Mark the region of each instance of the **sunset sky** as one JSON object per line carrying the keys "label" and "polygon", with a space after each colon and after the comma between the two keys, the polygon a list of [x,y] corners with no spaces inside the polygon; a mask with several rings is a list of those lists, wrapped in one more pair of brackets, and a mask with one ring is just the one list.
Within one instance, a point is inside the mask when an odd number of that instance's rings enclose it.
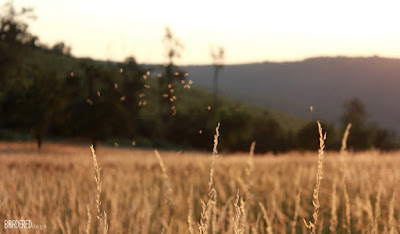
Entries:
{"label": "sunset sky", "polygon": [[38,19],[30,23],[30,31],[39,36],[41,41],[51,45],[59,41],[64,41],[71,46],[73,55],[80,57],[85,56],[97,59],[121,61],[125,57],[133,55],[139,63],[162,63],[166,61],[163,51],[162,42],[164,28],[168,25],[185,46],[182,58],[177,60],[177,64],[206,64],[211,62],[209,51],[210,44],[225,46],[226,52],[225,63],[232,64],[253,62],[299,60],[309,57],[342,55],[351,56],[369,56],[400,57],[400,3],[396,1],[350,1],[342,0],[330,1],[310,0],[300,1],[296,0],[262,1],[249,0],[245,1],[227,1],[207,0],[199,1],[169,0],[165,1],[147,0],[134,1],[112,0],[13,0],[16,7],[33,6]]}

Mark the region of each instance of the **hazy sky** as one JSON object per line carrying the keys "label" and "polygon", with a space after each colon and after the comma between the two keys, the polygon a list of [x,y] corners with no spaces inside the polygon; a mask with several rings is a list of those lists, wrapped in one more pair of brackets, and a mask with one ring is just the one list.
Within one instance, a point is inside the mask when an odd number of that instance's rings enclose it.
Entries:
{"label": "hazy sky", "polygon": [[109,59],[119,61],[132,54],[139,63],[162,63],[166,61],[163,50],[162,41],[165,25],[169,26],[185,45],[185,49],[182,58],[176,61],[180,64],[210,64],[209,44],[223,45],[226,50],[226,63],[237,63],[271,61],[300,60],[307,57],[344,55],[353,56],[366,56],[375,55],[391,57],[400,57],[400,1],[369,1],[339,0],[332,1],[312,0],[266,0],[262,1],[250,0],[242,1],[228,0],[224,1],[212,0],[193,1],[187,0],[107,0],[14,0],[15,6],[33,6],[38,17],[36,21],[30,23],[31,32],[38,35],[42,42],[50,44],[60,41],[64,41],[71,46],[73,55],[80,57],[87,56],[99,59]]}

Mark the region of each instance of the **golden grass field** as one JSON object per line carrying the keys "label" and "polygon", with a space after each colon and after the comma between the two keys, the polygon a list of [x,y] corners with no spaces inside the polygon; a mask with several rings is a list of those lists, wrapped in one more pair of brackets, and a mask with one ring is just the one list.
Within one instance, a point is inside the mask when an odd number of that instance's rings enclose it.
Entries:
{"label": "golden grass field", "polygon": [[[46,143],[39,154],[33,142],[19,143],[6,142],[0,144],[0,220],[30,219],[33,224],[46,225],[46,229],[24,230],[30,233],[174,233],[301,233],[309,232],[303,220],[313,221],[313,190],[316,184],[318,161],[318,152],[300,153],[296,152],[278,155],[222,154],[212,158],[212,153],[170,152],[160,152],[160,162],[154,151],[129,148],[99,146],[96,152],[98,165],[102,168],[100,179],[102,183],[100,197],[96,186],[94,161],[89,146],[55,143]],[[400,152],[383,154],[373,151],[359,154],[348,153],[342,160],[338,153],[332,152],[324,153],[323,174],[319,194],[320,210],[316,233],[398,233],[400,229]],[[214,159],[213,179],[210,186],[210,168]],[[0,227],[0,233],[11,233],[17,231]],[[165,174],[160,166],[161,161],[164,165]],[[100,200],[100,213],[96,199]]]}

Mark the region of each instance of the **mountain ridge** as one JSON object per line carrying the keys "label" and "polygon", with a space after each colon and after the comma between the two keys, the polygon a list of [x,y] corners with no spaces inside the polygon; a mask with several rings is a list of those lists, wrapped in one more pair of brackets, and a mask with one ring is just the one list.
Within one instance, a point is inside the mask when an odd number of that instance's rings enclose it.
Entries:
{"label": "mountain ridge", "polygon": [[[396,107],[396,100],[400,100],[400,93],[398,89],[400,85],[400,58],[388,58],[375,56],[369,57],[324,56],[304,59],[300,61],[280,62],[267,62],[245,64],[227,65],[221,70],[218,82],[222,94],[235,99],[295,115],[304,118],[312,118],[308,106],[314,106],[313,118],[324,119],[338,124],[344,101],[353,97],[358,97],[364,102],[370,121],[375,121],[383,126],[400,132],[400,107]],[[213,69],[212,65],[192,65],[180,67],[189,73],[190,77],[198,87],[211,91],[212,85]]]}

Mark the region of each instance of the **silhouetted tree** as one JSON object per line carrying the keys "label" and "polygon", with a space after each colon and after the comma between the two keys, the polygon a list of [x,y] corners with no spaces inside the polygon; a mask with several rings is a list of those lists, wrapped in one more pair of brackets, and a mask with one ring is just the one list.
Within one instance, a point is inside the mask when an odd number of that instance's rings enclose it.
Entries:
{"label": "silhouetted tree", "polygon": [[122,80],[121,95],[120,100],[123,106],[127,111],[124,122],[126,127],[125,128],[126,131],[124,135],[131,138],[135,136],[137,127],[139,120],[138,116],[139,114],[139,108],[144,104],[140,100],[140,96],[143,92],[145,83],[144,82],[143,76],[145,73],[138,65],[133,57],[128,57],[124,63],[120,64],[121,69],[120,72],[122,75]]}
{"label": "silhouetted tree", "polygon": [[261,115],[253,119],[252,123],[252,134],[249,140],[257,142],[256,152],[263,153],[271,151],[275,153],[280,152],[285,150],[286,145],[286,141],[284,138],[284,131],[279,123],[274,119],[269,117],[266,112]]}
{"label": "silhouetted tree", "polygon": [[29,129],[37,143],[38,148],[41,148],[44,136],[52,124],[53,120],[58,117],[56,116],[62,106],[59,95],[60,89],[60,83],[56,76],[56,71],[51,69],[45,69],[41,64],[35,63],[29,66],[25,66],[20,75],[10,80],[4,94],[4,99],[2,99],[1,108],[3,113],[7,113],[2,120],[3,127],[9,129],[16,131],[26,132]]}
{"label": "silhouetted tree", "polygon": [[16,54],[14,49],[14,51],[9,47],[7,43],[0,41],[0,80],[2,83],[2,88],[0,86],[0,89],[4,88],[5,83],[8,76],[8,74],[13,67],[17,64],[17,59]]}
{"label": "silhouetted tree", "polygon": [[355,97],[346,101],[345,100],[343,113],[341,117],[341,127],[343,131],[348,123],[352,123],[351,132],[348,138],[348,147],[356,151],[365,150],[371,147],[372,143],[373,137],[368,129],[366,122],[367,118],[367,114],[364,103],[360,99]]}
{"label": "silhouetted tree", "polygon": [[22,116],[26,116],[23,119],[26,125],[30,128],[39,149],[41,148],[46,131],[50,127],[57,109],[61,107],[61,102],[59,94],[60,90],[60,83],[56,76],[56,72],[51,70],[46,70],[42,67],[38,65],[34,65],[28,73],[27,78],[30,82],[30,87],[28,87],[27,91],[22,101]]}
{"label": "silhouetted tree", "polygon": [[351,122],[352,124],[352,128],[354,128],[354,126],[361,125],[365,125],[367,117],[367,113],[366,112],[364,103],[358,98],[355,97],[351,99],[344,102],[344,111],[342,115],[341,120],[343,126],[347,126],[347,124]]}
{"label": "silhouetted tree", "polygon": [[[225,106],[220,108],[215,119],[218,120],[214,122],[220,122],[221,124],[220,135],[221,133],[220,143],[221,149],[231,151],[247,151],[249,146],[249,141],[251,134],[251,117],[250,113],[243,110],[238,104],[234,106]],[[210,123],[214,123],[211,120]]]}
{"label": "silhouetted tree", "polygon": [[218,107],[218,80],[219,72],[223,67],[223,63],[225,56],[225,51],[223,47],[221,46],[219,46],[216,52],[212,46],[210,49],[210,54],[213,61],[214,72],[213,83],[213,105],[214,111],[217,111]]}
{"label": "silhouetted tree", "polygon": [[69,104],[67,108],[69,119],[69,125],[75,125],[75,134],[88,137],[93,145],[96,146],[99,140],[103,140],[117,131],[123,131],[125,126],[121,126],[121,115],[125,114],[121,102],[121,94],[115,79],[116,75],[110,68],[85,58],[80,64],[81,72],[67,78],[66,83],[65,99],[69,100]]}
{"label": "silhouetted tree", "polygon": [[[298,149],[305,150],[317,150],[319,147],[319,137],[318,126],[316,121],[310,121],[301,128],[297,134],[296,141],[296,145]],[[327,138],[325,142],[327,150],[331,150],[333,149],[338,150],[340,146],[336,131],[334,126],[326,122],[321,122],[322,127],[327,134]]]}
{"label": "silhouetted tree", "polygon": [[84,75],[84,71],[80,72],[76,71],[75,72],[71,72],[65,75],[65,78],[62,87],[62,91],[61,93],[63,100],[66,104],[66,106],[63,111],[64,121],[66,127],[63,130],[63,134],[66,136],[76,136],[80,134],[80,130],[81,124],[78,122],[81,117],[81,115],[86,113],[87,109],[81,114],[80,110],[86,108],[88,104],[86,99],[87,91],[84,85],[84,81],[85,77]]}
{"label": "silhouetted tree", "polygon": [[390,131],[381,127],[378,124],[375,123],[371,124],[369,128],[373,137],[372,142],[373,147],[380,150],[384,151],[393,150],[399,147],[399,140],[397,135],[394,131]]}
{"label": "silhouetted tree", "polygon": [[28,42],[32,40],[32,36],[27,30],[29,24],[25,23],[26,19],[34,19],[36,18],[33,12],[33,8],[28,8],[24,7],[19,11],[16,10],[13,4],[13,1],[9,1],[2,6],[1,12],[4,16],[0,20],[0,40],[5,41],[11,45],[17,43],[23,44]]}
{"label": "silhouetted tree", "polygon": [[19,57],[20,50],[18,45],[30,42],[36,38],[29,33],[27,29],[28,25],[25,23],[26,19],[30,19],[34,18],[33,12],[33,8],[22,8],[18,13],[15,9],[12,1],[9,1],[0,8],[0,75],[0,79],[2,82],[3,89],[6,85],[6,78],[11,71],[20,64],[20,55]]}
{"label": "silhouetted tree", "polygon": [[71,54],[71,49],[68,45],[67,47],[64,42],[57,42],[59,43],[54,44],[51,50],[53,52],[57,54],[64,55],[66,55],[70,56]]}

